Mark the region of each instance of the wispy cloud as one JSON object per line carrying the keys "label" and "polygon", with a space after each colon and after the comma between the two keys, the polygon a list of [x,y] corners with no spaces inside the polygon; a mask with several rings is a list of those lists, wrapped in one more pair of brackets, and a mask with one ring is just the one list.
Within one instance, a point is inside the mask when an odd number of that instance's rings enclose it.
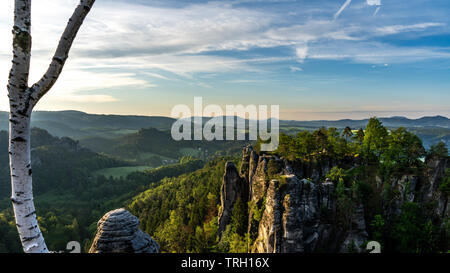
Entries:
{"label": "wispy cloud", "polygon": [[243,83],[254,83],[261,82],[257,80],[245,79],[238,79],[236,80],[231,80],[226,82],[229,83],[239,84]]}
{"label": "wispy cloud", "polygon": [[303,69],[299,67],[295,66],[291,66],[289,67],[291,71],[292,72],[296,72],[303,71]]}
{"label": "wispy cloud", "polygon": [[394,63],[412,63],[432,59],[450,59],[450,50],[445,48],[431,47],[416,47],[406,48],[379,42],[357,42],[339,41],[332,44],[321,44],[319,43],[311,47],[311,49],[307,58],[321,60],[340,60],[349,61],[357,63],[379,64]]}
{"label": "wispy cloud", "polygon": [[160,74],[152,72],[143,72],[141,73],[150,77],[166,80],[170,80],[170,79]]}
{"label": "wispy cloud", "polygon": [[[447,11],[432,6],[427,13],[420,12],[424,4],[420,2],[402,0],[385,3],[379,0],[354,1],[348,0],[301,1],[283,0],[184,1],[145,1],[105,0],[97,2],[81,29],[61,78],[50,93],[52,97],[86,103],[106,103],[121,99],[117,94],[104,97],[104,89],[143,90],[150,92],[164,88],[165,84],[180,90],[190,84],[201,87],[217,87],[212,82],[214,77],[228,79],[227,74],[273,73],[290,71],[296,72],[308,65],[310,61],[331,60],[343,63],[392,64],[418,62],[428,60],[450,60],[449,49],[444,46],[394,43],[390,39],[396,37],[412,39],[432,34],[449,35]],[[33,2],[33,52],[31,82],[39,79],[47,67],[62,31],[74,7],[78,4],[78,0],[41,0]],[[6,86],[7,75],[10,68],[12,12],[13,1],[0,1],[0,34],[3,39],[0,43],[0,77],[0,86]],[[0,108],[7,108],[7,99],[4,92],[0,100]],[[302,77],[313,70],[305,68],[305,73],[298,73],[295,78]],[[374,17],[383,5],[383,14]],[[200,79],[207,75],[211,76],[207,82]],[[336,2],[341,5],[337,11]]]}
{"label": "wispy cloud", "polygon": [[[128,68],[147,72],[147,76],[163,79],[168,77],[162,75],[158,70],[185,76],[201,72],[224,72],[238,69],[251,70],[251,64],[257,63],[255,58],[237,58],[232,55],[220,56],[216,54],[204,55],[204,53],[245,51],[258,48],[293,47],[296,59],[301,62],[308,58],[309,52],[317,51],[312,47],[319,45],[333,49],[332,45],[344,41],[363,41],[370,37],[425,30],[432,27],[444,27],[445,23],[428,22],[403,25],[379,22],[375,25],[361,24],[357,21],[345,22],[335,22],[318,18],[313,18],[301,13],[300,4],[297,13],[306,18],[300,21],[286,21],[285,15],[266,9],[254,9],[234,6],[246,2],[236,1],[230,3],[212,2],[197,4],[187,4],[180,7],[143,5],[135,2],[107,1],[97,3],[80,32],[69,60],[79,69],[112,69],[117,68],[124,69]],[[32,79],[38,79],[45,69],[72,8],[77,4],[77,0],[42,0],[33,6],[33,67],[31,75]],[[10,37],[10,30],[12,3],[2,3],[0,29],[3,37]],[[0,44],[0,55],[9,58],[10,38]],[[347,0],[335,14],[336,18],[349,6],[352,0]],[[367,5],[374,6],[382,5],[380,0],[366,0]],[[272,62],[271,58],[262,58],[262,62]],[[327,55],[337,55],[338,52],[327,52]],[[113,70],[107,73],[118,73]]]}
{"label": "wispy cloud", "polygon": [[380,6],[381,4],[381,0],[367,0],[367,4],[371,6]]}
{"label": "wispy cloud", "polygon": [[85,103],[104,103],[115,102],[119,100],[109,95],[68,95],[64,97],[56,97],[56,101],[70,102]]}
{"label": "wispy cloud", "polygon": [[418,31],[422,31],[428,28],[435,27],[442,27],[446,25],[444,23],[428,22],[427,23],[423,23],[408,25],[395,25],[380,27],[376,29],[377,32],[381,34],[387,35],[396,34],[404,32]]}

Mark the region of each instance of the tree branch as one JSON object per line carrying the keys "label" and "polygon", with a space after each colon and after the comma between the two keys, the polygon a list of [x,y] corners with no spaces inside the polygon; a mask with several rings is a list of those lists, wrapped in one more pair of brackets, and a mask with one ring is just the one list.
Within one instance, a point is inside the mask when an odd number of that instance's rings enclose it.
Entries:
{"label": "tree branch", "polygon": [[57,48],[48,69],[41,79],[31,87],[31,96],[33,100],[33,106],[49,91],[56,81],[61,73],[68,56],[71,47],[77,33],[85,18],[94,4],[95,0],[80,0],[80,3],[77,7],[72,15],[60,40]]}

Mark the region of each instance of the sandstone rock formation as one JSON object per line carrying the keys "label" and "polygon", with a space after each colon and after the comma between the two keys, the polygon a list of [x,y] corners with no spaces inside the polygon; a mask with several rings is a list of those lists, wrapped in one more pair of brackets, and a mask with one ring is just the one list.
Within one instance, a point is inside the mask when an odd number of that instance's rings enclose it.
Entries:
{"label": "sandstone rock formation", "polygon": [[[248,248],[248,252],[267,253],[319,252],[365,252],[365,244],[370,239],[367,230],[368,220],[361,199],[351,199],[350,207],[343,201],[339,201],[336,182],[324,177],[333,167],[345,165],[348,170],[358,167],[359,162],[345,157],[340,163],[326,157],[312,161],[289,160],[270,154],[258,153],[250,147],[244,147],[241,166],[239,174],[233,163],[227,163],[222,189],[222,202],[220,230],[224,231],[232,214],[233,204],[237,198],[247,198],[248,205],[248,234],[250,238]],[[438,189],[444,177],[445,169],[449,167],[448,159],[428,159],[426,163],[428,167],[423,174],[407,173],[384,182],[376,173],[373,178],[375,190],[382,191],[389,191],[389,201],[382,201],[383,216],[388,221],[400,215],[404,202],[415,202],[424,207],[431,203],[436,204],[433,219],[438,225],[443,223],[442,219],[448,218],[450,213],[448,197],[442,195]],[[354,195],[351,189],[345,188],[346,196]],[[248,183],[248,192],[243,189]],[[385,187],[386,182],[389,186]]]}
{"label": "sandstone rock formation", "polygon": [[281,253],[304,252],[315,252],[321,249],[328,252],[335,252],[337,244],[333,223],[324,217],[321,218],[322,208],[326,208],[331,211],[335,208],[333,192],[333,186],[329,184],[321,185],[316,185],[312,181],[305,179],[300,179],[293,175],[287,175],[281,177],[285,181],[271,180],[265,198],[265,209],[258,228],[258,236],[252,248],[252,252],[264,253],[271,252]]}
{"label": "sandstone rock formation", "polygon": [[139,229],[139,219],[125,209],[121,208],[106,213],[99,221],[97,227],[97,232],[92,245],[89,251],[91,253],[157,253],[159,250],[159,246],[150,236]]}
{"label": "sandstone rock formation", "polygon": [[239,199],[246,204],[248,197],[248,185],[245,179],[241,178],[237,169],[233,162],[227,162],[225,166],[225,172],[221,189],[221,208],[219,212],[219,235],[224,231],[226,227],[230,222],[233,208],[237,200]]}
{"label": "sandstone rock formation", "polygon": [[358,205],[353,213],[352,218],[352,226],[350,231],[341,245],[340,252],[346,253],[349,252],[363,252],[362,246],[368,239],[368,234],[366,230],[366,226],[364,216],[364,211],[363,206],[360,204]]}
{"label": "sandstone rock formation", "polygon": [[425,162],[428,168],[426,176],[426,180],[423,186],[424,190],[422,192],[422,199],[426,201],[436,202],[437,204],[435,212],[436,215],[443,219],[450,217],[450,203],[447,196],[443,196],[441,192],[439,191],[439,187],[443,181],[443,177],[445,176],[445,170],[450,168],[450,160],[447,158],[430,158]]}
{"label": "sandstone rock formation", "polygon": [[[241,166],[239,174],[233,163],[227,163],[221,194],[222,205],[219,214],[219,232],[223,232],[228,224],[232,214],[233,202],[238,198],[246,198],[250,205],[249,209],[248,232],[252,238],[253,244],[248,246],[249,251],[263,253],[314,252],[320,249],[324,251],[333,252],[339,251],[338,239],[344,241],[346,234],[335,228],[333,217],[328,217],[324,214],[334,215],[336,208],[334,183],[328,180],[323,183],[319,183],[306,179],[299,178],[299,174],[313,175],[313,172],[306,167],[312,167],[305,164],[298,169],[291,167],[287,160],[273,155],[258,154],[250,147],[244,147]],[[332,163],[326,159],[325,163],[319,163],[319,169],[316,174],[317,178],[332,167]],[[244,185],[248,182],[248,193],[239,185]],[[324,208],[329,213],[324,213]]]}
{"label": "sandstone rock formation", "polygon": [[253,247],[253,252],[266,253],[275,253],[280,252],[281,224],[281,217],[282,217],[280,208],[281,202],[280,192],[278,191],[279,187],[279,181],[275,180],[271,180],[268,188],[267,195],[267,199],[265,205],[266,207],[260,222],[260,227],[256,241]]}
{"label": "sandstone rock formation", "polygon": [[[343,241],[345,234],[335,228],[333,217],[336,211],[335,190],[333,182],[328,180],[323,183],[318,183],[318,179],[334,166],[330,160],[315,164],[299,164],[295,161],[293,167],[285,158],[279,158],[273,155],[256,155],[250,158],[249,170],[256,170],[248,174],[250,189],[250,202],[254,208],[264,210],[260,221],[255,221],[253,216],[254,212],[250,209],[248,230],[250,234],[257,234],[253,245],[249,246],[249,251],[258,253],[277,252],[285,253],[294,252],[315,252],[319,251],[330,252],[339,251],[338,240]],[[276,173],[268,168],[272,165],[281,165],[281,169]],[[257,164],[253,163],[253,168],[251,160],[257,158]],[[313,176],[316,181],[303,178]],[[242,164],[246,164],[244,156]],[[278,179],[271,179],[274,175]],[[318,168],[315,172],[313,168]]]}

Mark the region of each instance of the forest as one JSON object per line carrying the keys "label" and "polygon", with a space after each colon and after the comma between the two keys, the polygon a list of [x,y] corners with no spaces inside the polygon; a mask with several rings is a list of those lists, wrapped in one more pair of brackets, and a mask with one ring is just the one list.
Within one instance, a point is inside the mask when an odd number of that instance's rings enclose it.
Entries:
{"label": "forest", "polygon": [[[418,137],[403,128],[388,131],[377,118],[369,119],[366,129],[353,130],[348,127],[340,132],[335,128],[321,128],[312,132],[305,131],[293,136],[282,134],[279,148],[272,153],[290,160],[319,161],[324,157],[345,163],[331,169],[321,180],[330,179],[336,183],[338,205],[341,209],[338,215],[338,223],[345,227],[349,222],[354,205],[360,201],[364,204],[366,218],[370,239],[378,241],[390,252],[444,252],[448,251],[450,224],[449,219],[443,219],[446,233],[436,225],[437,221],[430,216],[433,204],[419,204],[415,202],[406,202],[402,205],[401,214],[386,221],[385,205],[395,201],[396,190],[390,188],[391,178],[409,174],[421,175],[426,168],[425,161],[431,158],[448,158],[448,151],[443,141],[433,145],[427,152]],[[141,226],[161,244],[162,251],[173,252],[248,252],[254,238],[245,228],[248,215],[247,204],[238,201],[233,208],[232,220],[221,239],[217,234],[217,212],[219,208],[219,190],[222,183],[222,176],[225,160],[210,162],[202,169],[192,173],[164,180],[159,186],[146,191],[134,198],[128,208],[142,220]],[[445,177],[439,188],[440,193],[447,199],[450,193],[450,169],[447,168]],[[279,172],[276,165],[269,163],[267,172],[275,174]],[[256,210],[253,217],[260,218],[262,208],[251,208],[249,203],[250,209]],[[384,185],[377,187],[376,175],[383,177]],[[234,161],[239,165],[239,157],[235,157]]]}
{"label": "forest", "polygon": [[[183,173],[190,172],[202,167],[204,163],[199,159],[184,157],[177,163],[165,165],[142,172],[133,172],[118,178],[93,175],[96,170],[120,166],[129,166],[130,163],[103,154],[99,154],[81,146],[78,142],[68,138],[53,137],[44,130],[35,128],[32,132],[33,146],[32,157],[34,164],[35,201],[37,205],[40,225],[51,249],[57,251],[64,251],[68,241],[79,241],[87,250],[96,230],[96,223],[101,216],[108,211],[122,205],[127,200],[165,177],[177,176]],[[3,150],[2,165],[0,176],[2,188],[0,192],[0,248],[0,252],[22,252],[14,222],[9,196],[10,192],[7,150],[7,134],[4,130],[0,135],[1,146]]]}
{"label": "forest", "polygon": [[[212,149],[220,152],[206,158],[197,154],[184,156],[171,148],[180,147],[157,141],[152,147],[150,139],[155,136],[165,142],[164,132],[154,129],[142,130],[124,142],[116,140],[124,145],[146,149],[162,156],[166,152],[178,160],[170,164],[159,164],[144,171],[133,171],[118,177],[99,175],[95,172],[102,169],[145,164],[121,157],[120,145],[116,153],[95,152],[75,140],[65,137],[54,137],[44,130],[35,128],[32,132],[32,152],[36,201],[40,224],[50,249],[63,252],[68,241],[81,241],[84,251],[88,250],[96,230],[96,221],[109,210],[124,206],[139,218],[142,230],[148,233],[160,244],[162,252],[247,252],[249,243],[255,238],[255,234],[249,234],[245,228],[250,208],[255,219],[261,216],[263,208],[252,207],[242,201],[236,203],[233,210],[232,221],[220,239],[218,235],[218,213],[220,206],[220,191],[226,161],[232,161],[239,167],[241,160],[240,145],[211,144]],[[390,178],[410,174],[420,175],[426,168],[425,162],[431,158],[448,158],[448,151],[444,142],[438,142],[427,150],[423,147],[421,139],[404,128],[388,129],[377,118],[369,119],[366,128],[320,128],[314,131],[308,130],[293,134],[281,133],[279,149],[270,153],[291,161],[320,161],[323,157],[341,162],[319,180],[330,179],[336,183],[338,204],[344,209],[339,213],[339,222],[345,227],[354,202],[362,201],[366,210],[366,218],[370,239],[378,241],[391,252],[443,252],[448,245],[448,239],[428,216],[429,208],[410,201],[404,204],[400,215],[388,225],[382,204],[392,201],[395,191],[390,189]],[[1,157],[0,224],[0,252],[21,252],[9,199],[9,177],[7,152]],[[445,181],[440,185],[439,191],[448,198],[450,194],[450,172],[447,168]],[[7,134],[4,130],[0,135],[0,144],[3,150],[7,150]],[[267,172],[275,177],[279,167],[275,164],[269,164]],[[383,177],[384,185],[377,188],[375,176]],[[446,229],[450,228],[450,220],[444,219]],[[208,147],[208,143],[201,143],[202,147]],[[261,142],[255,143],[256,151]],[[165,152],[160,149],[167,146]]]}

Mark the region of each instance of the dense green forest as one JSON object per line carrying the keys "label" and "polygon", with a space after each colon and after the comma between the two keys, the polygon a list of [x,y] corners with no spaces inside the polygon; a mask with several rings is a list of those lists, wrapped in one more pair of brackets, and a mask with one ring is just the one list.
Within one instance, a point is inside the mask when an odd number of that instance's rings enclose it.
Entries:
{"label": "dense green forest", "polygon": [[[64,191],[50,191],[43,194],[37,193],[35,200],[39,218],[39,222],[50,249],[60,251],[65,249],[67,242],[75,240],[81,242],[86,252],[96,231],[96,222],[108,211],[123,206],[130,198],[166,177],[177,176],[183,173],[190,172],[202,167],[204,163],[200,160],[187,158],[180,163],[160,167],[146,172],[130,173],[127,177],[118,179],[101,176],[91,178],[88,183],[81,185],[74,189],[68,188]],[[2,204],[3,210],[0,211],[0,237],[5,239],[0,242],[0,252],[21,252],[21,248],[13,219],[12,211],[9,207],[9,200],[4,200]]]}
{"label": "dense green forest", "polygon": [[218,212],[220,205],[220,189],[223,177],[225,164],[228,160],[239,164],[239,158],[218,158],[207,163],[202,169],[176,177],[163,179],[160,184],[136,196],[126,207],[141,220],[141,228],[155,239],[160,245],[162,252],[173,252],[177,253],[184,252],[192,253],[219,252],[247,252],[247,242],[243,228],[247,220],[242,204],[237,204],[233,213],[233,222],[226,234],[219,241],[218,230]]}
{"label": "dense green forest", "polygon": [[[92,175],[95,170],[106,168],[131,165],[129,162],[123,161],[104,155],[98,154],[80,146],[78,142],[65,137],[59,138],[49,135],[45,130],[32,129],[32,153],[35,200],[41,227],[51,250],[64,250],[68,241],[74,240],[82,242],[83,246],[88,247],[96,229],[96,223],[101,216],[109,210],[122,206],[130,198],[165,177],[177,176],[184,173],[193,171],[203,166],[203,161],[190,157],[182,157],[179,163],[165,165],[143,172],[133,172],[123,177],[117,178]],[[7,148],[7,135],[4,130],[0,135],[1,146],[4,151],[1,159],[2,167],[0,175],[1,182],[0,205],[0,252],[21,252],[21,247],[15,227],[10,201],[8,197],[10,193]]]}
{"label": "dense green forest", "polygon": [[84,138],[79,141],[84,146],[96,152],[106,154],[141,165],[158,166],[162,164],[173,163],[179,158],[185,156],[192,156],[206,160],[219,155],[228,155],[239,152],[242,147],[248,142],[244,141],[192,141],[186,140],[176,141],[172,139],[170,131],[163,131],[152,128],[139,129],[136,133],[129,134],[113,139],[97,137]]}
{"label": "dense green forest", "polygon": [[171,178],[164,178],[158,185],[136,196],[128,206],[129,210],[140,219],[142,229],[153,236],[160,245],[163,252],[204,252],[217,251],[217,216],[220,197],[220,188],[224,171],[225,159],[217,159],[208,163],[201,169],[194,172]]}
{"label": "dense green forest", "polygon": [[[204,160],[220,155],[233,154],[239,152],[245,141],[214,142],[198,141],[174,142],[168,132],[152,128],[136,130],[130,134],[113,138],[93,137],[76,140],[66,137],[54,137],[45,130],[33,127],[31,136],[32,142],[33,186],[40,225],[50,249],[64,252],[67,242],[74,240],[81,242],[86,252],[96,230],[96,223],[103,214],[112,209],[123,206],[135,195],[145,190],[153,184],[165,178],[175,177],[202,168]],[[10,183],[8,153],[8,135],[6,131],[0,131],[0,147],[3,151],[0,157],[0,239],[0,252],[22,252],[15,226],[9,197],[10,193]],[[120,171],[118,176],[106,176],[102,174],[116,169]],[[112,125],[116,117],[98,116],[99,122],[110,119]],[[69,112],[65,116],[69,120],[78,114]],[[147,171],[133,171],[146,166]],[[133,123],[129,126],[140,126],[138,121],[137,125]],[[154,118],[151,122],[163,120]]]}
{"label": "dense green forest", "polygon": [[[68,241],[79,240],[86,252],[94,235],[98,219],[109,210],[125,206],[140,219],[142,229],[151,235],[161,246],[163,252],[246,252],[249,244],[254,239],[254,235],[248,234],[244,224],[248,218],[247,204],[238,201],[233,210],[232,222],[219,241],[217,234],[217,216],[220,204],[220,190],[226,161],[231,160],[239,165],[241,149],[245,142],[197,142],[191,143],[173,142],[167,132],[154,129],[141,129],[128,135],[107,139],[100,137],[77,141],[67,137],[54,137],[44,130],[35,128],[32,132],[32,153],[34,188],[39,221],[50,249],[59,251],[64,250]],[[320,180],[329,178],[336,182],[339,205],[349,210],[340,212],[339,218],[344,226],[356,201],[364,203],[370,238],[379,241],[390,251],[415,252],[443,251],[443,234],[439,233],[434,220],[429,217],[430,208],[411,202],[405,203],[401,214],[395,220],[387,219],[383,212],[396,193],[389,183],[391,178],[407,174],[421,175],[426,168],[425,160],[436,157],[449,157],[445,143],[439,142],[426,151],[420,138],[404,128],[388,129],[377,119],[370,119],[365,129],[345,127],[341,129],[323,127],[316,130],[303,130],[298,133],[281,133],[279,148],[272,153],[292,161],[316,162],[326,158],[341,162]],[[0,160],[0,252],[21,252],[9,199],[10,192],[7,147],[8,140],[7,133],[3,130],[0,134],[0,147],[3,151]],[[99,170],[121,167],[133,168],[143,164],[150,167],[148,171],[131,171],[117,177],[98,175]],[[439,190],[448,197],[450,193],[449,170]],[[252,208],[256,218],[260,217],[263,208]],[[269,165],[269,173],[276,174],[279,166]],[[376,177],[381,177],[384,184],[380,188]],[[205,157],[204,150],[215,151]],[[150,157],[142,158],[142,153],[147,153]],[[150,159],[155,156],[159,157],[160,161]],[[448,219],[443,222],[450,228]],[[162,160],[172,158],[172,162]]]}
{"label": "dense green forest", "polygon": [[[313,132],[305,131],[293,136],[281,134],[279,148],[272,153],[290,160],[317,161],[325,158],[343,162],[332,169],[321,180],[329,178],[336,182],[339,211],[338,220],[343,227],[347,227],[356,203],[364,203],[369,239],[379,241],[387,252],[441,252],[448,250],[450,219],[443,219],[448,233],[442,233],[431,215],[433,204],[420,204],[413,202],[405,202],[402,206],[400,215],[394,216],[388,221],[384,212],[397,193],[389,184],[390,179],[407,174],[420,175],[426,167],[424,161],[428,158],[437,157],[448,158],[448,151],[444,143],[440,142],[426,151],[418,137],[402,128],[389,130],[377,119],[370,119],[365,129],[352,130],[349,128],[339,131],[335,128],[321,128]],[[160,243],[162,252],[247,252],[254,236],[247,234],[246,225],[248,214],[245,203],[238,202],[234,206],[232,220],[220,241],[217,232],[217,214],[220,203],[219,191],[222,181],[225,159],[210,162],[202,169],[192,173],[162,180],[161,184],[138,195],[127,207],[142,220],[141,227]],[[448,197],[450,185],[450,170],[447,168],[445,181],[441,185],[439,190]],[[268,173],[278,174],[277,166],[269,164]],[[265,208],[251,208],[255,210],[254,217],[261,217],[261,211]],[[381,176],[384,185],[378,186],[377,176]]]}
{"label": "dense green forest", "polygon": [[[321,128],[313,132],[301,132],[296,135],[281,134],[279,147],[273,154],[285,157],[290,160],[313,161],[319,161],[323,158],[331,159],[341,163],[335,167],[322,179],[328,178],[337,183],[337,197],[338,207],[342,208],[338,216],[343,226],[349,221],[356,204],[360,203],[364,205],[370,238],[380,242],[386,251],[397,252],[446,252],[450,246],[450,219],[437,219],[433,213],[436,209],[436,203],[432,202],[421,203],[406,201],[401,208],[401,214],[392,216],[388,223],[386,217],[391,217],[386,212],[400,194],[391,184],[405,175],[413,175],[423,179],[427,169],[426,162],[430,160],[448,159],[448,150],[444,142],[439,142],[426,151],[420,138],[402,127],[389,130],[376,118],[371,118],[365,129],[352,130],[349,126],[340,132],[334,128]],[[448,199],[450,186],[450,169],[446,169],[444,178],[438,190],[444,199]],[[440,223],[445,226],[442,230]]]}

